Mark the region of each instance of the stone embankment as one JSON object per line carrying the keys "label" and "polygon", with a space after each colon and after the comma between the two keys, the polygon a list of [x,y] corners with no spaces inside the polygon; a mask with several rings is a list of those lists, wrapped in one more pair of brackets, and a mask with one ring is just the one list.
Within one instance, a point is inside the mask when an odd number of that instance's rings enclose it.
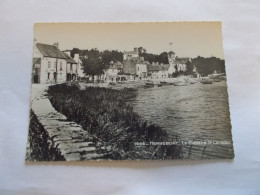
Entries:
{"label": "stone embankment", "polygon": [[66,117],[60,113],[55,110],[51,104],[47,96],[47,92],[48,86],[38,85],[33,85],[32,87],[31,108],[38,121],[42,126],[47,133],[48,137],[48,144],[60,154],[65,160],[69,161],[84,160],[99,159],[108,158],[110,149],[109,147],[105,147],[102,142],[98,141],[90,135],[79,125],[77,123],[68,121]]}

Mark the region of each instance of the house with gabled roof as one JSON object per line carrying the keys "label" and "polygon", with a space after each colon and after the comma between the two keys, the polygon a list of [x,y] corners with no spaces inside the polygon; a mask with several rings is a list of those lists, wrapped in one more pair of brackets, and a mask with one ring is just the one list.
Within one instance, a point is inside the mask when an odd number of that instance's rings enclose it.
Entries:
{"label": "house with gabled roof", "polygon": [[39,43],[35,43],[37,44],[34,44],[33,53],[33,63],[32,78],[32,82],[35,83],[45,84],[48,83],[58,83],[65,82],[66,80],[66,75],[67,57],[58,49],[58,45],[51,45]]}
{"label": "house with gabled roof", "polygon": [[178,58],[178,56],[175,60],[175,62],[177,66],[177,71],[181,71],[185,72],[187,69],[187,65],[186,65],[189,60],[190,62],[190,58],[186,57],[182,58]]}
{"label": "house with gabled roof", "polygon": [[122,64],[119,62],[115,62],[111,61],[109,65],[108,70],[107,68],[104,72],[104,76],[103,74],[105,80],[110,81],[115,81],[120,80],[122,76],[119,74],[123,72]]}
{"label": "house with gabled roof", "polygon": [[64,52],[63,53],[66,57],[66,63],[67,61],[66,70],[66,81],[73,81],[77,80],[78,74],[78,68],[77,64],[78,64],[71,56]]}
{"label": "house with gabled roof", "polygon": [[[73,58],[77,64],[77,68],[76,66],[77,72],[77,77],[82,78],[86,76],[84,73],[82,65],[83,64],[82,60],[79,55],[79,53],[74,53],[74,57]],[[71,55],[72,50],[64,50],[63,52],[67,54],[72,58]]]}
{"label": "house with gabled roof", "polygon": [[175,57],[175,53],[171,51],[171,52],[168,53],[168,60],[170,65],[168,71],[169,75],[171,75],[176,72],[185,72],[187,69],[187,65],[186,65],[188,61],[191,61],[191,58],[187,57],[184,57],[180,58],[176,56]]}
{"label": "house with gabled roof", "polygon": [[151,79],[157,79],[168,78],[169,74],[168,69],[169,71],[170,64],[165,64],[153,63],[148,66],[148,74],[150,78],[151,76]]}

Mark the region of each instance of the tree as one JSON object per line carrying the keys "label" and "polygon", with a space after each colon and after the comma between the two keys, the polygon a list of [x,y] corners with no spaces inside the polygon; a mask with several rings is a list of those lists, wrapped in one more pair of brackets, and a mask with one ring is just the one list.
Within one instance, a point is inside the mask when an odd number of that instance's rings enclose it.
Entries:
{"label": "tree", "polygon": [[91,50],[87,52],[87,57],[82,60],[83,72],[87,75],[91,75],[93,79],[95,75],[100,75],[104,73],[104,71],[107,67],[106,63],[103,61],[102,60],[101,54],[98,50],[94,49]]}
{"label": "tree", "polygon": [[170,63],[168,61],[168,53],[166,52],[162,52],[158,57],[157,62],[165,64],[166,64]]}
{"label": "tree", "polygon": [[224,60],[214,57],[206,58],[198,56],[198,57],[192,60],[193,67],[194,66],[195,66],[199,74],[206,76],[210,74],[214,73],[215,69],[218,72],[225,73],[225,64]]}
{"label": "tree", "polygon": [[105,64],[109,64],[111,61],[116,62],[122,62],[123,60],[123,53],[116,50],[108,51],[110,50],[106,50],[102,52],[102,54],[101,52],[102,60]]}
{"label": "tree", "polygon": [[138,50],[139,54],[141,54],[146,53],[146,49],[142,47],[139,47]]}
{"label": "tree", "polygon": [[78,48],[74,48],[71,50],[71,54],[70,54],[72,58],[74,58],[74,54],[79,54],[79,49]]}
{"label": "tree", "polygon": [[188,75],[192,75],[193,73],[193,69],[194,67],[190,60],[188,60],[186,64],[186,74]]}

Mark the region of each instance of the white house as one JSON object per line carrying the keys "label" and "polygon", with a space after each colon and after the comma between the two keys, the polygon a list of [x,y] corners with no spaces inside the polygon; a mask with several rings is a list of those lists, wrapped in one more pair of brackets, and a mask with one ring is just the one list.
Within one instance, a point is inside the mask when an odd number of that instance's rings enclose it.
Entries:
{"label": "white house", "polygon": [[136,66],[136,75],[140,78],[146,78],[147,76],[147,64],[143,63],[137,63]]}
{"label": "white house", "polygon": [[[84,77],[85,77],[85,75],[83,71],[82,62],[82,60],[80,58],[78,53],[75,53],[74,56],[74,58],[73,58],[77,64],[77,76],[81,78]],[[70,56],[71,56],[71,50],[64,50],[66,51],[62,51],[65,53]]]}
{"label": "white house", "polygon": [[81,77],[81,78],[85,76],[84,72],[83,71],[82,62],[79,56],[79,54],[74,54],[74,59],[77,63],[77,69],[78,73],[77,71],[79,77]]}
{"label": "white house", "polygon": [[175,64],[169,64],[168,73],[169,74],[171,75],[176,72],[176,68]]}
{"label": "white house", "polygon": [[115,62],[111,62],[109,67],[108,69],[104,71],[104,75],[103,76],[104,80],[109,81],[115,81],[120,80],[122,76],[119,74],[123,72],[122,64],[119,62],[113,63]]}
{"label": "white house", "polygon": [[170,65],[168,71],[169,74],[172,74],[176,72],[176,71],[178,72],[183,71],[184,73],[187,69],[187,65],[186,65],[188,61],[191,61],[191,59],[186,57],[184,58],[180,58],[176,57],[174,52],[169,52],[168,55],[168,60]]}
{"label": "white house", "polygon": [[155,64],[150,65],[148,69],[149,75],[150,77],[151,75],[151,79],[157,79],[168,78],[169,74],[168,70],[169,70],[170,65],[168,64],[160,64],[160,65],[157,63],[153,63]]}
{"label": "white house", "polygon": [[33,54],[33,63],[32,78],[32,82],[35,83],[39,83],[43,84],[47,83],[64,82],[66,81],[66,63],[67,65],[66,59],[67,59],[65,55],[58,49],[57,45],[49,45],[40,43],[36,43],[35,45],[34,43]]}
{"label": "white house", "polygon": [[66,70],[66,80],[69,81],[73,81],[77,80],[78,76],[78,65],[76,61],[69,55],[67,53],[63,52],[63,53],[66,57],[66,63],[67,61]]}
{"label": "white house", "polygon": [[189,58],[177,58],[176,57],[175,62],[177,66],[177,71],[181,71],[185,72],[187,69],[186,63],[191,59]]}

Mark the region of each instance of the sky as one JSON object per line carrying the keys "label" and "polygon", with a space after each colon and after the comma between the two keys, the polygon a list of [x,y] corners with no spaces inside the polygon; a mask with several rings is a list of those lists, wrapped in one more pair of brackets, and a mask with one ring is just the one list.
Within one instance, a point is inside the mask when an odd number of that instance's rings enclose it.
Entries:
{"label": "sky", "polygon": [[38,43],[52,44],[59,41],[59,48],[62,50],[77,48],[82,49],[91,49],[96,48],[99,50],[106,50],[131,51],[136,47],[142,47],[146,49],[148,53],[160,54],[165,51],[167,52],[174,51],[178,57],[189,57],[193,58],[199,56],[206,57],[215,56],[224,59],[222,40],[222,33],[221,22],[156,22],[152,23],[36,23],[34,26],[34,37]]}

